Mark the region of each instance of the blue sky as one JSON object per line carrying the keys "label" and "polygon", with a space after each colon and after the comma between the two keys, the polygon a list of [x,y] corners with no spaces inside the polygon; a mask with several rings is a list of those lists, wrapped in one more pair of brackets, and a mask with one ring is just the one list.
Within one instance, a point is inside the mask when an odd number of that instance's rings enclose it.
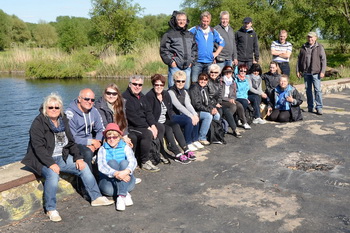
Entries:
{"label": "blue sky", "polygon": [[[84,17],[88,18],[90,16],[88,14],[91,8],[91,0],[0,0],[0,9],[6,13],[10,15],[16,15],[25,22],[38,23],[39,20],[43,20],[47,22],[55,21],[57,16],[71,16]],[[150,14],[156,15],[161,13],[170,14],[175,10],[179,10],[179,7],[183,0],[133,0],[133,3],[139,3],[144,9],[143,15]]]}

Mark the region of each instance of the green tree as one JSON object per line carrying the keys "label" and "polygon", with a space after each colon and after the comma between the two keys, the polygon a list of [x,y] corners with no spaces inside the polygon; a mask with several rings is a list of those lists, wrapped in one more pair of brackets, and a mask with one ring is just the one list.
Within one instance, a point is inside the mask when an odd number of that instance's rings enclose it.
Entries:
{"label": "green tree", "polygon": [[139,19],[139,24],[141,24],[144,30],[143,30],[141,38],[145,41],[149,41],[157,39],[159,40],[162,36],[168,29],[168,27],[169,29],[168,22],[172,16],[164,14],[160,14],[158,15],[146,15]]}
{"label": "green tree", "polygon": [[10,18],[12,18],[12,32],[11,34],[12,38],[11,38],[13,42],[16,42],[23,43],[31,39],[31,35],[26,23],[19,19],[17,16],[14,15]]}
{"label": "green tree", "polygon": [[38,47],[52,47],[57,44],[58,38],[58,36],[55,27],[43,21],[40,21],[38,24],[33,26],[32,33],[34,40],[36,43]]}
{"label": "green tree", "polygon": [[95,40],[103,44],[104,44],[104,51],[110,46],[114,44],[118,51],[125,54],[131,51],[134,43],[136,42],[140,35],[139,32],[141,28],[141,24],[138,24],[137,15],[142,9],[139,4],[132,4],[132,1],[124,0],[92,0],[92,9],[90,13],[94,28],[94,32]]}
{"label": "green tree", "polygon": [[6,48],[9,47],[11,40],[11,34],[12,22],[11,17],[1,10],[0,11],[0,51],[2,51]]}

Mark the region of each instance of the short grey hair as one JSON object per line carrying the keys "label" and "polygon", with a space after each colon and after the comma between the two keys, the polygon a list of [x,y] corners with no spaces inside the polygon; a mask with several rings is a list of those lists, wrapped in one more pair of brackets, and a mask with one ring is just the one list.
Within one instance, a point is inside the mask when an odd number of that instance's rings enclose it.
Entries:
{"label": "short grey hair", "polygon": [[222,16],[226,15],[230,16],[229,12],[227,11],[221,11],[220,13],[220,17],[219,17],[221,20]]}
{"label": "short grey hair", "polygon": [[187,77],[185,72],[181,70],[176,71],[173,75],[173,79],[176,81],[177,78],[185,78],[186,80],[186,76]]}
{"label": "short grey hair", "polygon": [[143,83],[144,81],[144,76],[138,75],[134,75],[129,78],[129,83],[133,82],[131,81],[134,80],[138,80],[136,81],[141,80],[142,80]]}
{"label": "short grey hair", "polygon": [[200,16],[201,21],[203,19],[201,18],[207,17],[211,19],[211,14],[207,11],[203,12]]}
{"label": "short grey hair", "polygon": [[43,104],[43,113],[46,117],[47,115],[47,108],[51,102],[52,102],[59,105],[60,109],[60,115],[63,116],[63,104],[62,97],[56,93],[52,93],[46,97],[45,98]]}
{"label": "short grey hair", "polygon": [[211,71],[218,71],[220,74],[221,70],[221,67],[217,64],[211,64],[208,68],[208,73],[209,75]]}

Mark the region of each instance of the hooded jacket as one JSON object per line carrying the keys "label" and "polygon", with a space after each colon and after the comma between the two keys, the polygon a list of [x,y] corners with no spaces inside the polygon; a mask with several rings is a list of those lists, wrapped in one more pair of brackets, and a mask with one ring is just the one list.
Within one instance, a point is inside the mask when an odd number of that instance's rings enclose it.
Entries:
{"label": "hooded jacket", "polygon": [[[28,144],[27,153],[21,162],[33,170],[37,174],[41,176],[42,167],[44,166],[49,167],[55,163],[55,162],[52,156],[55,146],[55,137],[54,133],[50,127],[50,123],[48,117],[44,116],[42,111],[34,120],[29,131],[30,138]],[[73,157],[73,161],[80,159],[84,159],[74,141],[73,137],[71,133],[67,117],[64,115],[62,120],[65,127],[65,134],[68,139],[68,143],[63,149],[62,153],[62,157],[65,162],[70,153]]]}
{"label": "hooded jacket", "polygon": [[96,108],[92,107],[88,113],[83,113],[78,107],[78,100],[76,99],[72,102],[71,102],[65,113],[66,113],[67,117],[69,120],[69,126],[75,141],[77,144],[86,145],[91,145],[91,139],[102,140],[103,136],[104,127],[103,122],[101,116]]}
{"label": "hooded jacket", "polygon": [[187,69],[191,63],[192,63],[196,60],[197,50],[197,45],[194,38],[193,34],[188,31],[187,30],[188,21],[183,29],[177,26],[176,15],[180,12],[174,11],[173,15],[168,23],[170,28],[163,36],[161,40],[160,47],[160,55],[164,63],[170,66],[174,60],[176,63],[178,68],[182,70]]}
{"label": "hooded jacket", "polygon": [[259,51],[258,38],[254,30],[252,29],[248,29],[248,30],[243,27],[242,27],[236,32],[235,37],[237,48],[237,55],[238,61],[245,61],[243,62],[253,61],[253,57],[257,63],[259,60]]}

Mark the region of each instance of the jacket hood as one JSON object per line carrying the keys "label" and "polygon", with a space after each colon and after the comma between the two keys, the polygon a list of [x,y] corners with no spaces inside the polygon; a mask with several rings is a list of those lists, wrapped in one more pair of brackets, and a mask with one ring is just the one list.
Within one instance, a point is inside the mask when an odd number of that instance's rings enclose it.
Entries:
{"label": "jacket hood", "polygon": [[242,32],[250,33],[254,32],[254,29],[253,28],[245,29],[243,26],[238,30]]}
{"label": "jacket hood", "polygon": [[183,13],[182,12],[176,11],[174,11],[170,20],[168,23],[168,25],[169,25],[171,29],[178,31],[179,31],[184,34],[187,29],[189,22],[188,18],[186,23],[185,27],[182,28],[178,26],[176,21],[176,17],[179,13]]}
{"label": "jacket hood", "polygon": [[79,116],[83,116],[83,112],[78,108],[78,99],[73,100],[70,104],[69,107],[69,108],[74,111],[74,113],[78,114]]}

